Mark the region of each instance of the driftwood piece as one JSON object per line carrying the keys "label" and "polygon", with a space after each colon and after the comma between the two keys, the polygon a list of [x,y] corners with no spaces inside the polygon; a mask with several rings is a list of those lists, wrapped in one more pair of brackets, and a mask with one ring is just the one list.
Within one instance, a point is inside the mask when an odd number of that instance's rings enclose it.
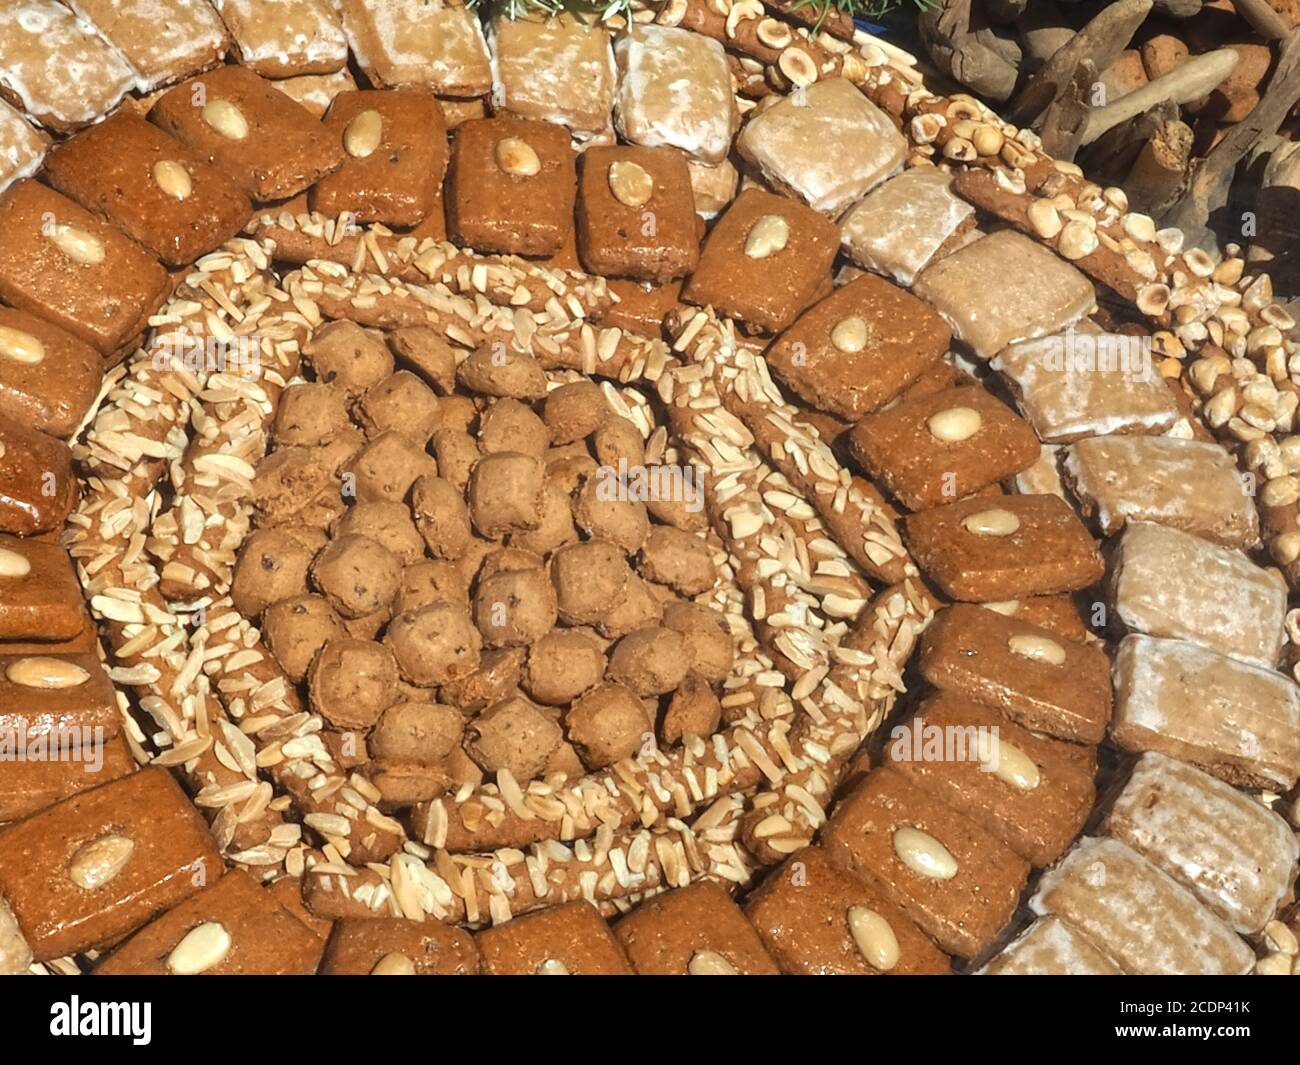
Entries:
{"label": "driftwood piece", "polygon": [[1011,97],[1019,76],[1018,56],[1007,50],[1015,43],[995,34],[989,28],[974,25],[972,19],[972,0],[951,0],[945,4],[924,10],[919,17],[919,27],[932,59],[938,68],[974,93],[990,100],[1003,101]]}
{"label": "driftwood piece", "polygon": [[1011,104],[1009,115],[1010,120],[1021,125],[1028,124],[1046,111],[1076,78],[1076,72],[1083,62],[1090,61],[1099,73],[1110,68],[1129,44],[1138,28],[1151,12],[1153,0],[1119,0],[1105,7],[1046,62]]}
{"label": "driftwood piece", "polygon": [[1014,22],[1022,17],[1030,6],[1029,0],[984,0],[983,7],[984,12],[989,21],[996,24],[1002,24]]}
{"label": "driftwood piece", "polygon": [[1128,194],[1131,207],[1155,217],[1160,218],[1178,196],[1184,182],[1191,155],[1194,136],[1192,128],[1184,122],[1176,119],[1166,123],[1153,134],[1139,152],[1125,180],[1121,183]]}
{"label": "driftwood piece", "polygon": [[1239,54],[1234,49],[1226,48],[1195,57],[1161,77],[1107,105],[1091,111],[1083,138],[1083,144],[1091,144],[1109,130],[1143,113],[1165,100],[1180,105],[1202,97],[1218,86],[1235,68],[1239,60]]}
{"label": "driftwood piece", "polygon": [[1300,27],[1289,34],[1268,85],[1259,103],[1243,120],[1232,127],[1206,157],[1193,165],[1185,189],[1163,218],[1165,224],[1180,226],[1194,243],[1207,246],[1214,238],[1208,227],[1213,214],[1226,206],[1236,168],[1260,139],[1274,134],[1300,98]]}
{"label": "driftwood piece", "polygon": [[1189,18],[1200,13],[1203,6],[1203,0],[1154,0],[1154,10],[1162,14],[1176,18]]}
{"label": "driftwood piece", "polygon": [[1043,116],[1039,131],[1045,151],[1056,159],[1072,161],[1080,146],[1087,126],[1090,109],[1089,99],[1092,86],[1100,73],[1091,59],[1085,59],[1075,67],[1073,77],[1047,109]]}
{"label": "driftwood piece", "polygon": [[1031,74],[1035,72],[1074,37],[1076,32],[1055,0],[1037,0],[1018,21],[1017,27],[1023,47],[1024,67]]}
{"label": "driftwood piece", "polygon": [[1110,185],[1122,185],[1140,152],[1167,123],[1178,118],[1179,110],[1171,101],[1162,101],[1154,107],[1117,126],[1100,137],[1077,155],[1076,160],[1095,182]]}
{"label": "driftwood piece", "polygon": [[1244,20],[1248,22],[1254,31],[1267,40],[1283,40],[1290,34],[1288,25],[1266,0],[1232,0],[1233,5]]}

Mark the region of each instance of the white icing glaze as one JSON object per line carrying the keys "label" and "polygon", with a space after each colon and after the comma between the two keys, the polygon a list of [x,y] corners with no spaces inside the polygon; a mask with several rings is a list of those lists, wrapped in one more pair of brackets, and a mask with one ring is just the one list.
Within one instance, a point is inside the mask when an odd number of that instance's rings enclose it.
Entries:
{"label": "white icing glaze", "polygon": [[1122,641],[1114,662],[1115,706],[1111,732],[1118,743],[1130,750],[1160,750],[1202,765],[1244,770],[1288,790],[1300,775],[1300,688],[1280,673],[1241,663],[1188,642],[1132,635]]}
{"label": "white icing glaze", "polygon": [[1243,661],[1270,667],[1275,664],[1282,647],[1286,594],[1282,584],[1240,553],[1177,530],[1142,522],[1129,522],[1119,541],[1112,570],[1110,599],[1121,623],[1130,631],[1190,640]]}
{"label": "white icing glaze", "polygon": [[1162,433],[1172,427],[1180,415],[1167,386],[1149,361],[1132,372],[1081,369],[1063,366],[1059,358],[1063,349],[1081,336],[1097,336],[1101,332],[1089,322],[1084,322],[1074,336],[1060,334],[1009,345],[992,361],[991,368],[1003,374],[1013,386],[1018,406],[1044,441],[1064,444],[1085,437],[1131,432]]}
{"label": "white icing glaze", "polygon": [[[1091,312],[1095,303],[1095,291],[1085,276],[1054,253],[1014,230],[1002,230],[982,238],[926,267],[916,278],[913,293],[931,304],[949,323],[958,338],[987,360],[1012,343],[1056,333]],[[988,294],[996,285],[996,299]]]}
{"label": "white icing glaze", "polygon": [[327,0],[215,0],[215,5],[224,17],[239,48],[243,61],[248,64],[276,64],[288,70],[337,64],[341,69],[348,60],[348,44],[338,14]]}
{"label": "white icing glaze", "polygon": [[890,278],[909,287],[919,271],[929,264],[938,250],[974,212],[972,207],[950,191],[951,177],[937,167],[915,167],[885,182],[845,215],[841,224],[841,240],[846,251],[860,266]]}
{"label": "white icing glaze", "polygon": [[48,148],[48,139],[28,124],[21,114],[0,100],[0,193],[15,181],[33,175],[39,168]]}
{"label": "white icing glaze", "polygon": [[1216,443],[1164,437],[1117,435],[1084,439],[1066,449],[1063,468],[1076,496],[1096,513],[1101,529],[1109,535],[1132,519],[1162,524],[1234,546],[1249,547],[1258,541],[1258,515],[1253,499],[1245,492],[1241,475],[1228,451]]}
{"label": "white icing glaze", "polygon": [[738,120],[725,54],[719,42],[682,28],[639,24],[613,46],[620,77],[615,98],[615,122],[619,132],[631,142],[645,146],[676,146],[701,161],[716,164],[726,157]]}
{"label": "white icing glaze", "polygon": [[480,21],[465,9],[440,1],[431,3],[420,0],[343,0],[344,30],[360,67],[379,85],[427,84],[436,91],[454,95],[489,93],[493,82],[490,58]]}
{"label": "white icing glaze", "polygon": [[97,28],[100,34],[125,56],[137,74],[137,88],[143,92],[149,92],[168,82],[178,79],[215,63],[225,53],[226,35],[222,22],[204,0],[65,0],[75,13]]}
{"label": "white icing glaze", "polygon": [[10,0],[0,8],[0,82],[20,99],[25,110],[42,123],[65,127],[92,123],[110,110],[136,85],[137,75],[124,58],[97,34],[94,27],[51,0]]}
{"label": "white icing glaze", "polygon": [[847,79],[823,79],[785,98],[750,119],[735,142],[742,156],[758,167],[769,184],[787,190],[816,210],[834,218],[900,166],[907,153],[907,143],[887,115]]}
{"label": "white icing glaze", "polygon": [[1259,933],[1285,900],[1300,851],[1300,843],[1285,821],[1259,802],[1199,769],[1153,751],[1141,756],[1130,779],[1113,806],[1106,825],[1106,833],[1122,840],[1188,888],[1239,933]]}
{"label": "white icing glaze", "polygon": [[1021,935],[978,972],[982,975],[1122,975],[1122,970],[1101,950],[1068,923],[1054,915],[1038,919]]}
{"label": "white icing glaze", "polygon": [[1044,874],[1029,907],[1039,915],[1059,914],[1132,974],[1189,975],[1246,974],[1255,964],[1254,952],[1187,890],[1124,844],[1112,839],[1085,838],[1053,869]]}
{"label": "white icing glaze", "polygon": [[568,17],[540,21],[497,18],[489,25],[488,42],[493,74],[492,107],[589,133],[603,131],[609,124],[614,99],[615,71],[609,36],[604,28],[585,26]]}

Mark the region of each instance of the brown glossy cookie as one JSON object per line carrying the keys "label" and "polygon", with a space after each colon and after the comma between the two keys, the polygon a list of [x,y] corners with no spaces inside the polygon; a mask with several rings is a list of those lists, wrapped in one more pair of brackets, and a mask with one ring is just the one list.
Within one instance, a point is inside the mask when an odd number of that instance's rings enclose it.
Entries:
{"label": "brown glossy cookie", "polygon": [[982,388],[960,387],[904,400],[887,410],[865,417],[848,435],[849,452],[874,479],[880,480],[903,505],[915,511],[938,506],[975,493],[1031,465],[1038,455],[1039,442],[1029,425]]}
{"label": "brown glossy cookie", "polygon": [[315,972],[325,944],[282,905],[271,892],[258,884],[247,872],[237,869],[227,872],[217,882],[150,923],[96,965],[95,975],[309,975]]}
{"label": "brown glossy cookie", "polygon": [[591,273],[657,283],[669,282],[691,272],[700,258],[697,224],[688,168],[682,155],[673,149],[626,146],[592,146],[580,159],[576,220],[578,250],[582,263]]}
{"label": "brown glossy cookie", "polygon": [[109,356],[141,334],[169,288],[168,274],[149,254],[115,228],[53,190],[30,180],[15,183],[0,198],[0,300],[46,319]]}
{"label": "brown glossy cookie", "polygon": [[582,899],[513,920],[504,925],[481,932],[476,936],[476,943],[483,956],[485,972],[492,975],[630,975],[632,970],[617,939],[592,905]]}
{"label": "brown glossy cookie", "polygon": [[253,209],[247,195],[219,169],[141,117],[124,110],[56,147],[46,160],[45,175],[51,185],[92,212],[112,222],[170,266],[186,266],[239,233]]}
{"label": "brown glossy cookie", "polygon": [[571,229],[576,186],[575,157],[564,129],[547,123],[502,116],[465,122],[455,132],[447,181],[447,222],[452,239],[476,250],[536,256],[550,255],[560,249]]}
{"label": "brown glossy cookie", "polygon": [[892,768],[876,770],[837,803],[821,839],[833,860],[856,875],[900,909],[947,952],[970,959],[987,947],[1013,914],[1029,873],[1029,864],[970,819],[925,792]]}
{"label": "brown glossy cookie", "polygon": [[343,92],[335,96],[323,121],[326,131],[340,142],[346,157],[342,167],[318,181],[310,190],[311,209],[331,217],[349,215],[358,222],[379,222],[398,227],[413,227],[429,216],[436,207],[449,156],[444,119],[438,101],[420,90],[396,90]]}
{"label": "brown glossy cookie", "polygon": [[884,405],[920,377],[947,349],[951,337],[947,325],[926,305],[905,290],[867,274],[837,289],[834,293],[804,312],[764,353],[779,380],[810,406],[852,422]]}
{"label": "brown glossy cookie", "polygon": [[1105,568],[1095,542],[1069,506],[1057,496],[1007,496],[995,500],[977,496],[908,517],[904,523],[904,538],[922,571],[948,596],[965,601],[984,602],[1078,590],[1098,582]]}
{"label": "brown glossy cookie", "polygon": [[222,875],[222,858],[201,816],[167,770],[155,766],[67,799],[0,831],[0,888],[37,960],[55,958],[114,943],[166,908],[173,906]]}
{"label": "brown glossy cookie", "polygon": [[1013,723],[1014,714],[1007,715],[953,692],[938,692],[922,701],[915,716],[895,725],[885,746],[885,761],[921,787],[980,825],[1037,868],[1044,868],[1063,853],[1082,828],[1093,806],[1095,761],[1091,755],[1079,757],[1078,750],[1061,741],[1049,739]]}
{"label": "brown glossy cookie", "polygon": [[707,880],[651,898],[618,922],[613,928],[636,972],[642,975],[705,975],[709,974],[774,975],[779,971],[751,925],[721,886]]}
{"label": "brown glossy cookie", "polygon": [[257,202],[282,200],[302,192],[325,175],[339,168],[346,158],[341,144],[329,136],[319,119],[249,69],[239,66],[224,66],[175,87],[157,101],[150,113],[150,119],[226,174]]}
{"label": "brown glossy cookie", "polygon": [[997,708],[1028,729],[1077,742],[1098,743],[1103,738],[1112,707],[1108,657],[1097,646],[1058,639],[1048,630],[1013,617],[1004,617],[974,605],[958,604],[939,612],[922,638],[919,667],[926,680],[940,689],[950,690]]}
{"label": "brown glossy cookie", "polygon": [[682,295],[687,302],[700,306],[711,306],[726,317],[737,318],[757,332],[776,333],[789,326],[803,309],[820,296],[823,287],[829,285],[829,273],[839,242],[834,226],[815,212],[789,199],[753,188],[742,193],[718,220],[705,242],[699,263],[686,284]]}
{"label": "brown glossy cookie", "polygon": [[834,864],[824,849],[812,845],[796,852],[768,874],[746,901],[745,912],[783,973],[803,975],[944,975],[952,971],[947,957],[895,906]]}

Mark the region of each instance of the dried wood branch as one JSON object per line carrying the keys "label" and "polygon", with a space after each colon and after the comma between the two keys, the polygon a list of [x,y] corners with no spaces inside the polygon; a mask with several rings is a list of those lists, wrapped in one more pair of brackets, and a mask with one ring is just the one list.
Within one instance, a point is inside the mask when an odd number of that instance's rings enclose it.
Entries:
{"label": "dried wood branch", "polygon": [[1235,68],[1239,60],[1238,53],[1232,49],[1221,49],[1191,59],[1179,67],[1104,107],[1095,109],[1091,112],[1083,139],[1083,144],[1090,144],[1114,127],[1148,110],[1162,101],[1184,104],[1207,94],[1219,85]]}
{"label": "dried wood branch", "polygon": [[1011,105],[1009,116],[1011,121],[1024,125],[1041,115],[1058,99],[1075,78],[1079,66],[1085,61],[1090,61],[1099,73],[1107,70],[1130,43],[1135,32],[1151,12],[1153,0],[1118,0],[1104,8],[1067,43],[1052,56],[1029,82]]}
{"label": "dried wood branch", "polygon": [[1156,217],[1161,217],[1179,194],[1186,178],[1194,137],[1192,127],[1176,119],[1166,123],[1156,131],[1139,152],[1123,184],[1133,208]]}
{"label": "dried wood branch", "polygon": [[1264,0],[1231,0],[1237,11],[1250,25],[1256,33],[1268,40],[1283,40],[1289,35],[1289,29],[1286,23],[1276,11]]}
{"label": "dried wood branch", "polygon": [[1165,216],[1165,223],[1182,227],[1195,243],[1205,243],[1213,237],[1208,231],[1208,223],[1213,214],[1225,206],[1235,170],[1258,140],[1275,133],[1300,98],[1300,27],[1289,34],[1269,83],[1258,105],[1240,122],[1234,125],[1207,156],[1194,165],[1185,190]]}

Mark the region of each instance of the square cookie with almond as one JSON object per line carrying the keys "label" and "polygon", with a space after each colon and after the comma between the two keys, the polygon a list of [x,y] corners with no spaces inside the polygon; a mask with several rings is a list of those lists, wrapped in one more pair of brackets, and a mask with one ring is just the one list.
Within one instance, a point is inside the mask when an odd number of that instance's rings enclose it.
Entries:
{"label": "square cookie with almond", "polygon": [[468,121],[457,128],[453,141],[446,193],[448,230],[454,240],[480,251],[536,256],[550,256],[562,247],[572,227],[576,184],[575,157],[567,132],[561,127],[543,122],[502,116]]}
{"label": "square cookie with almond", "polygon": [[607,276],[661,283],[679,278],[693,270],[699,259],[698,225],[688,166],[682,154],[672,149],[629,146],[594,146],[587,149],[580,161],[576,219],[578,252],[586,270]]}
{"label": "square cookie with almond", "polygon": [[808,405],[848,421],[855,421],[889,402],[946,352],[951,336],[948,326],[926,304],[881,278],[865,275],[846,284],[802,314],[797,321],[769,346],[765,357],[780,381]]}
{"label": "square cookie with almond", "polygon": [[115,354],[145,330],[149,318],[161,303],[170,284],[166,271],[145,250],[112,225],[102,221],[71,200],[31,179],[15,184],[0,197],[0,300],[50,321],[107,356]]}
{"label": "square cookie with almond", "polygon": [[838,248],[838,235],[834,225],[807,207],[787,198],[753,188],[741,193],[715,225],[705,242],[698,265],[683,290],[685,301],[700,306],[711,306],[723,316],[738,319],[756,333],[777,333],[789,326],[801,311],[831,287],[830,270]]}
{"label": "square cookie with almond", "polygon": [[962,601],[985,602],[1079,590],[1099,582],[1105,567],[1096,543],[1069,505],[1055,495],[1038,496],[1010,496],[994,499],[977,496],[913,515],[904,520],[904,538],[922,572],[948,596]]}
{"label": "square cookie with almond", "polygon": [[55,188],[94,213],[109,220],[171,267],[186,266],[239,233],[253,211],[248,195],[216,167],[154,125],[129,112],[122,111],[57,146],[46,160],[45,177]]}
{"label": "square cookie with almond", "polygon": [[345,155],[341,143],[329,135],[317,117],[246,67],[227,65],[177,86],[161,97],[150,112],[150,120],[188,146],[205,161],[218,168],[257,202],[284,200],[303,191],[344,163]]}
{"label": "square cookie with almond", "polygon": [[439,102],[425,91],[414,90],[346,91],[335,96],[323,121],[326,132],[340,142],[346,157],[342,166],[316,183],[310,191],[311,209],[332,218],[348,214],[358,223],[378,222],[397,227],[415,227],[436,208],[449,156],[445,124]]}
{"label": "square cookie with almond", "polygon": [[889,409],[864,418],[848,435],[849,451],[870,476],[882,482],[908,509],[921,510],[968,496],[1032,465],[1039,455],[1039,441],[1027,423],[983,388],[964,386],[904,400]]}

